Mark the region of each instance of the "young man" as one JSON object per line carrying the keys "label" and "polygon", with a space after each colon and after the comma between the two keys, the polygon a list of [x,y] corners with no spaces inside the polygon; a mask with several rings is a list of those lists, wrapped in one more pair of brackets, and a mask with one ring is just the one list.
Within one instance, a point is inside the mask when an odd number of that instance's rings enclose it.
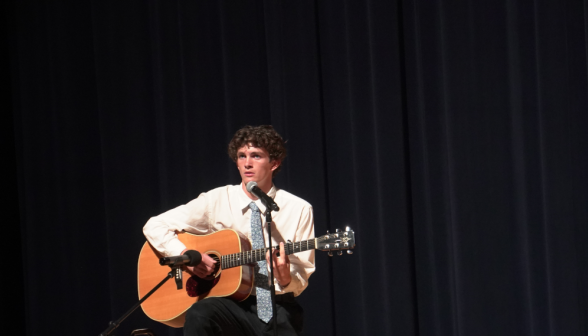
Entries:
{"label": "young man", "polygon": [[[274,267],[277,312],[272,313],[269,295],[269,266],[266,261],[259,262],[255,270],[255,286],[250,297],[239,303],[227,298],[207,298],[196,303],[187,311],[183,334],[191,336],[214,335],[273,335],[273,319],[277,319],[279,335],[299,335],[302,329],[302,309],[294,299],[308,286],[308,277],[315,271],[313,250],[287,256],[282,243],[289,240],[293,242],[314,238],[314,227],[312,207],[309,203],[273,185],[272,180],[286,156],[286,150],[283,139],[271,126],[246,127],[236,132],[228,147],[229,156],[236,164],[242,180],[240,185],[219,187],[201,195],[190,202],[150,219],[144,227],[144,233],[153,247],[166,256],[182,255],[188,248],[178,240],[176,232],[185,231],[196,234],[206,234],[222,229],[229,228],[239,231],[250,239],[254,248],[267,246],[267,232],[265,217],[266,208],[259,199],[246,190],[247,182],[255,181],[260,189],[273,198],[280,208],[279,212],[272,212],[272,245],[280,244],[280,253],[275,252],[271,257]],[[202,254],[202,263],[190,269],[196,276],[205,277],[214,271],[215,261],[206,254]],[[271,261],[268,253],[267,260]]]}

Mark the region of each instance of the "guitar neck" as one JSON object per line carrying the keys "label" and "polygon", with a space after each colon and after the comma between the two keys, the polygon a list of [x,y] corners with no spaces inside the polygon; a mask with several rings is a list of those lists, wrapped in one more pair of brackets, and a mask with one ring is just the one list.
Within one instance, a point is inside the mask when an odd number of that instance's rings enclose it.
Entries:
{"label": "guitar neck", "polygon": [[[266,259],[266,252],[270,248],[264,248],[225,255],[221,257],[221,267],[225,269],[249,264]],[[284,248],[287,255],[310,250],[316,249],[316,238],[304,241],[284,243]],[[273,246],[273,249],[279,249],[279,246]]]}

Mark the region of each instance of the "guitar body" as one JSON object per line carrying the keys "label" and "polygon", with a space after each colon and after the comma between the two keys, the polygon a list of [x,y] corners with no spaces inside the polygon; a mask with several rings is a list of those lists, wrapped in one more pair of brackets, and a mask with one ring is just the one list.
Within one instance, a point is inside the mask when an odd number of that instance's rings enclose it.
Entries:
{"label": "guitar body", "polygon": [[[237,301],[244,301],[250,294],[253,286],[254,274],[252,265],[261,260],[265,260],[267,248],[252,250],[250,241],[235,230],[227,229],[200,236],[182,232],[177,235],[180,241],[184,243],[188,249],[199,251],[202,255],[206,254],[217,260],[216,268],[212,275],[204,280],[182,269],[182,289],[178,290],[175,278],[167,281],[145,301],[141,305],[144,312],[149,318],[172,327],[183,327],[185,320],[186,311],[197,301],[211,297],[228,297]],[[318,237],[296,242],[288,242],[284,244],[284,251],[288,255],[309,250],[317,250],[328,251],[331,256],[333,251],[338,251],[341,255],[343,250],[347,250],[348,255],[353,253],[350,249],[355,248],[355,239],[353,231],[348,227],[343,231],[339,231]],[[159,261],[163,256],[146,241],[140,253],[138,265],[138,290],[139,298],[143,297],[165,279],[171,270],[169,266],[161,266]],[[271,248],[278,249],[278,245]]]}
{"label": "guitar body", "polygon": [[[220,268],[208,279],[201,279],[183,269],[183,288],[178,291],[174,279],[169,280],[150,297],[141,304],[143,310],[148,317],[169,326],[178,328],[184,325],[186,312],[191,305],[200,300],[210,297],[229,297],[237,301],[245,300],[250,294],[253,283],[253,270],[251,266],[244,265],[225,269]],[[178,238],[189,249],[213,256],[218,260],[224,255],[247,251],[251,249],[250,241],[235,230],[228,229],[201,236],[183,232],[178,234]],[[141,249],[138,264],[138,293],[140,299],[145,295],[167,276],[171,269],[167,266],[160,266],[159,259],[163,257],[147,241]],[[216,264],[220,266],[220,260]]]}

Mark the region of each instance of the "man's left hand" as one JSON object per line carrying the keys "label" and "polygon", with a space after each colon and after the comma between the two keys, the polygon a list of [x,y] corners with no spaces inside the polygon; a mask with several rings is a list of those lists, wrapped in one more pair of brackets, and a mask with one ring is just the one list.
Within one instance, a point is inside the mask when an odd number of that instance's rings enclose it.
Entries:
{"label": "man's left hand", "polygon": [[[288,256],[285,252],[284,248],[284,244],[282,241],[279,245],[279,250],[277,249],[273,250],[272,258],[274,271],[274,275],[281,287],[286,287],[290,284],[291,280],[290,267],[290,262]],[[266,254],[266,260],[269,264],[269,250]],[[279,251],[279,256],[277,255]]]}

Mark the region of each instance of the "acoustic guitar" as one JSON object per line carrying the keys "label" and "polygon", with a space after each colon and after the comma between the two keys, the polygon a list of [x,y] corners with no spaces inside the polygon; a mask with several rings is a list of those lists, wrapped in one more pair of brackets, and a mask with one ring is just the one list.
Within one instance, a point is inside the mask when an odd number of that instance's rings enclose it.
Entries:
{"label": "acoustic guitar", "polygon": [[[187,309],[197,301],[210,297],[229,297],[237,301],[243,301],[250,295],[254,281],[253,264],[258,261],[264,260],[268,248],[252,250],[250,241],[237,231],[230,229],[225,229],[206,235],[194,235],[186,232],[178,233],[178,239],[190,249],[205,253],[217,261],[215,270],[209,277],[202,279],[182,268],[182,275],[183,288],[178,290],[174,281],[168,281],[141,304],[143,310],[148,317],[154,320],[176,328],[183,327]],[[141,250],[138,263],[138,294],[140,299],[157,285],[170,271],[169,267],[160,265],[159,260],[163,256],[146,241]],[[314,249],[326,251],[331,255],[333,250],[342,255],[342,250],[349,250],[355,247],[354,232],[347,227],[346,231],[340,231],[300,242],[288,242],[284,244],[285,251],[287,255]]]}

